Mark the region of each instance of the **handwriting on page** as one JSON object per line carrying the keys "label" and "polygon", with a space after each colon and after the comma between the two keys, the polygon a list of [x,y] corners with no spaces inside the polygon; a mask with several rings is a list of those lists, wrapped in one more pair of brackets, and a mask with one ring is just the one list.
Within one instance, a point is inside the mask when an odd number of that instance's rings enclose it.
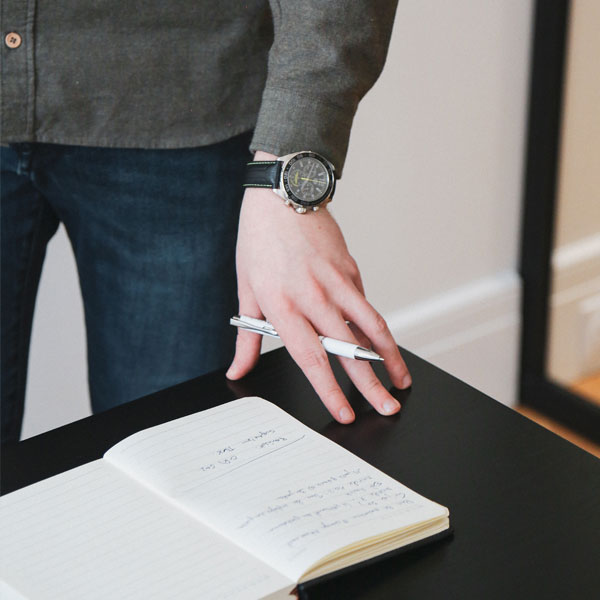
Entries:
{"label": "handwriting on page", "polygon": [[263,415],[256,415],[250,410],[241,409],[236,415],[242,423],[231,422],[226,416],[216,411],[207,420],[210,429],[199,437],[196,424],[191,416],[187,421],[166,430],[160,435],[153,436],[148,432],[143,432],[117,445],[107,452],[106,457],[137,477],[147,480],[169,496],[176,497],[191,493],[197,488],[204,490],[209,482],[220,478],[303,440],[306,434],[301,430],[294,431],[282,429],[276,418],[264,419]]}
{"label": "handwriting on page", "polygon": [[[252,515],[246,515],[245,521],[237,527],[242,529],[269,513],[280,511],[289,507],[295,507],[299,509],[292,517],[269,528],[269,532],[277,531],[303,519],[316,519],[323,530],[341,523],[347,524],[351,521],[380,511],[393,510],[399,504],[413,504],[411,500],[405,499],[405,492],[395,492],[388,486],[379,481],[375,481],[371,475],[362,475],[361,468],[346,470],[323,481],[316,481],[307,486],[288,491],[275,499],[280,503]],[[313,504],[315,500],[329,499],[336,498],[332,502],[311,512],[304,512],[302,508]],[[365,508],[336,520],[338,512],[353,506]],[[291,546],[296,542],[292,540],[287,544]]]}
{"label": "handwriting on page", "polygon": [[185,477],[174,486],[175,495],[184,505],[202,507],[203,514],[221,531],[247,548],[251,548],[259,539],[263,548],[268,548],[268,558],[290,564],[302,555],[309,563],[316,556],[326,554],[345,542],[347,531],[363,531],[359,539],[375,535],[387,527],[391,518],[398,519],[400,514],[421,508],[418,498],[407,489],[370,466],[323,439],[292,423],[274,423],[268,428],[248,430],[226,445],[220,445],[211,452],[211,460],[189,466]]}
{"label": "handwriting on page", "polygon": [[293,578],[318,558],[340,547],[408,524],[406,513],[423,508],[422,498],[363,461],[310,430],[273,405],[257,399],[245,399],[163,426],[160,431],[139,434],[113,448],[108,454],[122,468],[168,496],[233,541]]}
{"label": "handwriting on page", "polygon": [[[298,436],[293,439],[279,435],[272,429],[265,431],[260,431],[240,441],[218,449],[214,452],[214,456],[209,456],[213,460],[192,466],[188,469],[186,480],[173,487],[171,492],[176,495],[188,493],[200,485],[205,486],[211,481],[234,471],[242,468],[253,462],[261,459],[281,449],[289,446],[304,439],[304,435]],[[204,476],[191,481],[189,476],[204,474]],[[206,477],[205,473],[209,473],[214,476]]]}
{"label": "handwriting on page", "polygon": [[[390,486],[370,474],[366,474],[361,467],[350,469],[345,468],[325,478],[316,478],[306,485],[289,489],[278,497],[264,509],[257,512],[244,514],[243,518],[237,526],[238,531],[253,526],[260,528],[264,526],[266,534],[275,534],[289,549],[297,549],[309,538],[322,535],[333,529],[350,525],[357,521],[363,521],[372,516],[383,516],[387,512],[397,512],[400,507],[407,509],[415,505],[414,500],[408,498],[403,490],[395,490]],[[273,517],[278,514],[282,515],[281,519],[274,522]]]}

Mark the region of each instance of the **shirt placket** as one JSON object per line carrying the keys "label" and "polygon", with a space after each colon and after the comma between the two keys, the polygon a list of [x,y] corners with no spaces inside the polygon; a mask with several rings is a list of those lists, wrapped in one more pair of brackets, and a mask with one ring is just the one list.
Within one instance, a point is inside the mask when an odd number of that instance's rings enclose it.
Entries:
{"label": "shirt placket", "polygon": [[18,139],[34,141],[35,91],[34,45],[35,0],[2,0],[2,56],[0,102],[2,138]]}

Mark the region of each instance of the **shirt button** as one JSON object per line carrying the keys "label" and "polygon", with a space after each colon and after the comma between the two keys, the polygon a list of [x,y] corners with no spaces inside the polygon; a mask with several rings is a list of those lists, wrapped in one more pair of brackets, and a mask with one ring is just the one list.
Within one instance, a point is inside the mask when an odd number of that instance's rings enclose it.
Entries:
{"label": "shirt button", "polygon": [[15,49],[19,47],[22,42],[22,36],[15,32],[9,32],[5,37],[5,43],[8,48]]}

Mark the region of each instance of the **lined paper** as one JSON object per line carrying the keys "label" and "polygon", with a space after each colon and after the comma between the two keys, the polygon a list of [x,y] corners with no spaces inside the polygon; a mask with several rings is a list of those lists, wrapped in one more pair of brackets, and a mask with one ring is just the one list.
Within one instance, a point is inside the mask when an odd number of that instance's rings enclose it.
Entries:
{"label": "lined paper", "polygon": [[349,452],[314,432],[274,405],[260,398],[245,398],[134,434],[108,451],[105,458],[171,501],[174,505],[196,516],[208,525],[293,580],[297,580],[316,561],[341,547],[383,533],[447,515],[447,509],[420,496]]}
{"label": "lined paper", "polygon": [[178,511],[103,460],[96,461],[12,493],[0,499],[0,579],[5,582],[0,588],[9,598],[40,598],[62,600],[153,599],[176,598],[180,600],[215,599],[224,600],[257,598],[283,588],[291,589],[291,582],[267,566],[182,512]]}

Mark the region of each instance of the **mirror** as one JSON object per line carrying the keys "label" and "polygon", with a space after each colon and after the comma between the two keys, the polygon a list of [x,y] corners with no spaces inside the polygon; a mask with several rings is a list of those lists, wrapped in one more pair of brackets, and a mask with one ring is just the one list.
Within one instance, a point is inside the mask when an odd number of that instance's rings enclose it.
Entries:
{"label": "mirror", "polygon": [[586,400],[600,404],[600,68],[598,61],[600,54],[600,3],[595,0],[579,0],[570,5],[566,43],[564,83],[558,164],[555,224],[550,263],[549,335],[548,339],[547,370],[550,379],[582,396]]}
{"label": "mirror", "polygon": [[600,68],[600,45],[597,33],[600,27],[600,4],[595,0],[537,0],[531,74],[520,271],[523,284],[520,402],[587,436],[592,441],[600,442],[600,403],[594,390],[600,388]]}

